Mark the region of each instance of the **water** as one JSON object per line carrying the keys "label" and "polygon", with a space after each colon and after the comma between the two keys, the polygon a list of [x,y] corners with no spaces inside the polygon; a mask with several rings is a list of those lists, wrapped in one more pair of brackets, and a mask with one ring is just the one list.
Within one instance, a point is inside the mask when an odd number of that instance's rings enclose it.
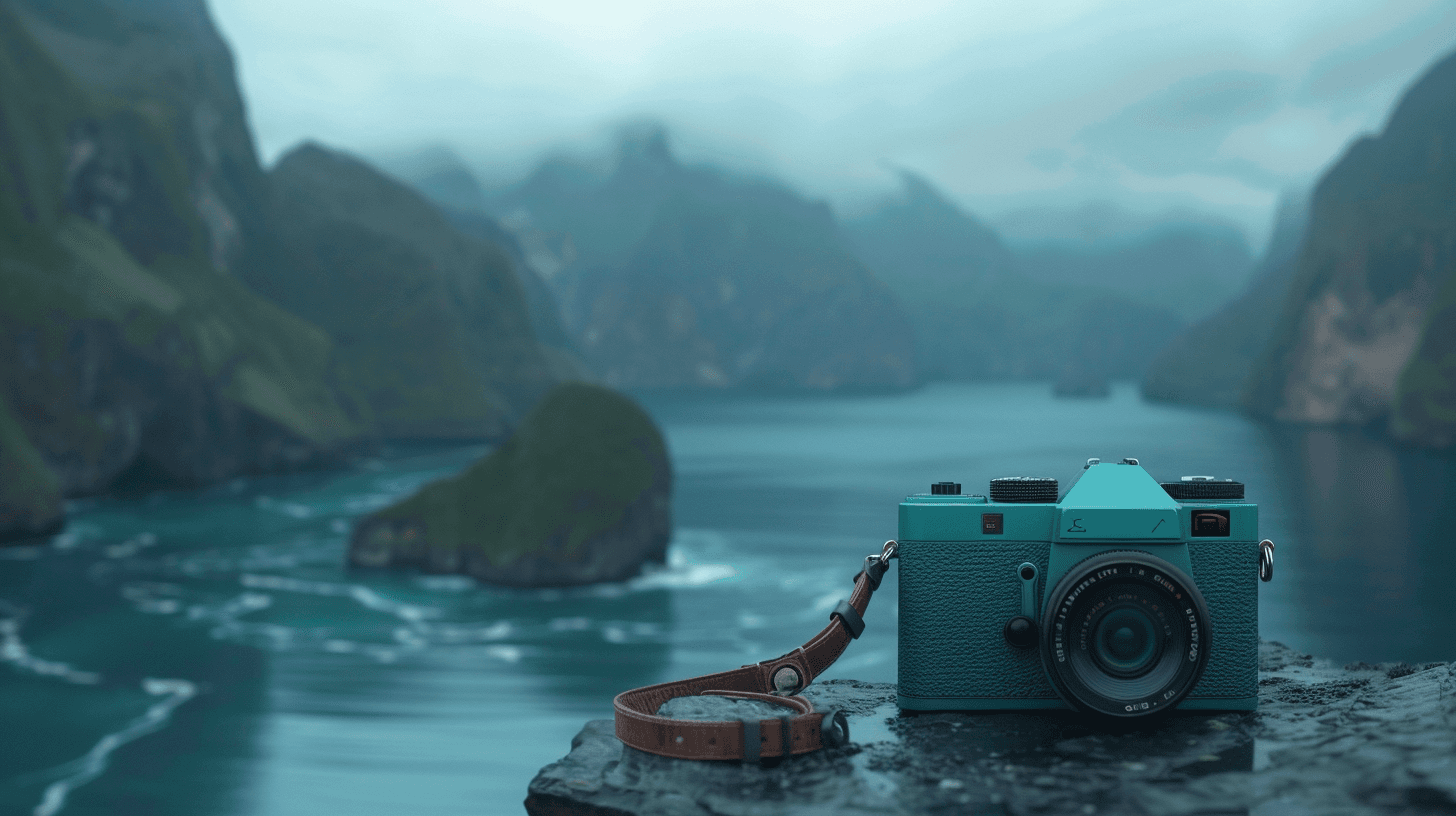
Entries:
{"label": "water", "polygon": [[[461,578],[351,573],[340,567],[351,520],[473,460],[485,449],[399,450],[349,471],[233,482],[213,489],[79,503],[67,531],[45,545],[0,551],[0,814],[464,814],[517,812],[534,771],[563,754],[584,719],[610,716],[610,697],[628,687],[730,668],[787,652],[821,628],[864,556],[894,535],[898,499],[940,480],[960,481],[973,493],[997,475],[1075,476],[1085,458],[1136,456],[1157,477],[1204,474],[1242,479],[1260,508],[1261,532],[1278,543],[1276,580],[1259,589],[1263,636],[1339,661],[1453,660],[1456,641],[1449,587],[1456,574],[1448,527],[1456,517],[1456,462],[1391,447],[1355,432],[1268,429],[1234,415],[1142,403],[1126,385],[1104,401],[1054,400],[1045,385],[936,385],[911,394],[847,398],[649,397],[644,400],[667,431],[677,473],[672,561],[666,569],[624,584],[566,591],[502,591]],[[868,629],[827,676],[894,681],[897,578],[892,570],[866,616]]]}

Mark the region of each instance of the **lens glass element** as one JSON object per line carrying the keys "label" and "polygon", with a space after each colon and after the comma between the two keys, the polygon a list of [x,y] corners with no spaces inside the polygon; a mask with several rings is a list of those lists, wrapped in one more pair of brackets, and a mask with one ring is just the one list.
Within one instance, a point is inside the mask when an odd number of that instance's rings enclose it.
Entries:
{"label": "lens glass element", "polygon": [[1108,551],[1085,560],[1068,572],[1049,595],[1043,622],[1043,660],[1058,691],[1078,708],[1119,717],[1140,716],[1174,708],[1200,678],[1208,651],[1209,625],[1207,608],[1195,585],[1186,575],[1163,559],[1138,551]]}
{"label": "lens glass element", "polygon": [[1166,640],[1167,627],[1156,624],[1147,611],[1136,606],[1137,600],[1132,593],[1121,593],[1121,597],[1115,600],[1125,604],[1104,612],[1092,626],[1093,656],[1102,668],[1110,674],[1123,677],[1135,677],[1146,673],[1162,650]]}

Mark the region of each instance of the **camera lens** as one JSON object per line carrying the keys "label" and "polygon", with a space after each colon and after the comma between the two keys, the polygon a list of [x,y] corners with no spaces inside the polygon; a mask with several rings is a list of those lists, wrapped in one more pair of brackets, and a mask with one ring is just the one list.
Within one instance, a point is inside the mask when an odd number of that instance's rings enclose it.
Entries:
{"label": "camera lens", "polygon": [[[1144,675],[1161,651],[1166,639],[1163,630],[1145,611],[1129,605],[1122,605],[1101,615],[1101,619],[1091,625],[1093,649],[1093,656],[1101,668],[1109,674],[1120,677],[1134,677]],[[1127,604],[1129,593],[1123,593],[1122,603]]]}
{"label": "camera lens", "polygon": [[1148,554],[1134,551],[1109,551],[1090,558],[1070,569],[1049,596],[1043,620],[1043,659],[1055,687],[1074,707],[1111,716],[1136,717],[1173,709],[1198,681],[1207,658],[1210,631],[1206,606],[1194,583],[1171,563]]}

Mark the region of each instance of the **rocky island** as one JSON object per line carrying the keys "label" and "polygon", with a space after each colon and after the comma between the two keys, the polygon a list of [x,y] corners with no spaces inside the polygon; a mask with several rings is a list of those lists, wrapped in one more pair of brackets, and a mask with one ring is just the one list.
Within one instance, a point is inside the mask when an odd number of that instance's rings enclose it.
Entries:
{"label": "rocky island", "polygon": [[[1175,716],[1161,722],[1119,730],[1091,729],[1072,712],[940,713],[905,715],[896,710],[894,685],[837,679],[811,686],[806,692],[818,709],[836,708],[849,715],[851,744],[769,765],[668,759],[622,746],[608,720],[590,721],[576,737],[567,756],[541,770],[529,786],[525,809],[533,816],[707,816],[960,813],[1061,814],[1446,814],[1456,809],[1456,664],[1355,664],[1340,668],[1266,641],[1260,653],[1260,707],[1257,712]],[[725,707],[735,703],[723,698],[693,698]]]}
{"label": "rocky island", "polygon": [[430,484],[414,496],[366,517],[356,526],[349,548],[350,563],[362,567],[412,567],[435,573],[464,573],[488,583],[511,586],[561,586],[623,580],[637,574],[645,563],[664,561],[670,530],[671,469],[665,442],[649,416],[629,398],[601,386],[567,382],[549,392],[503,445],[461,475]]}

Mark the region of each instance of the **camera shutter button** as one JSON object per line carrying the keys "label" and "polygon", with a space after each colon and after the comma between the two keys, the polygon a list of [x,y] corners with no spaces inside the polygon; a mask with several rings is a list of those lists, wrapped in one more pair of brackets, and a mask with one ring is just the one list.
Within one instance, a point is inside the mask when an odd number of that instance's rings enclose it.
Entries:
{"label": "camera shutter button", "polygon": [[1008,644],[1016,648],[1030,648],[1036,646],[1038,636],[1036,623],[1028,617],[1021,614],[1010,619],[1004,627],[1003,634]]}

